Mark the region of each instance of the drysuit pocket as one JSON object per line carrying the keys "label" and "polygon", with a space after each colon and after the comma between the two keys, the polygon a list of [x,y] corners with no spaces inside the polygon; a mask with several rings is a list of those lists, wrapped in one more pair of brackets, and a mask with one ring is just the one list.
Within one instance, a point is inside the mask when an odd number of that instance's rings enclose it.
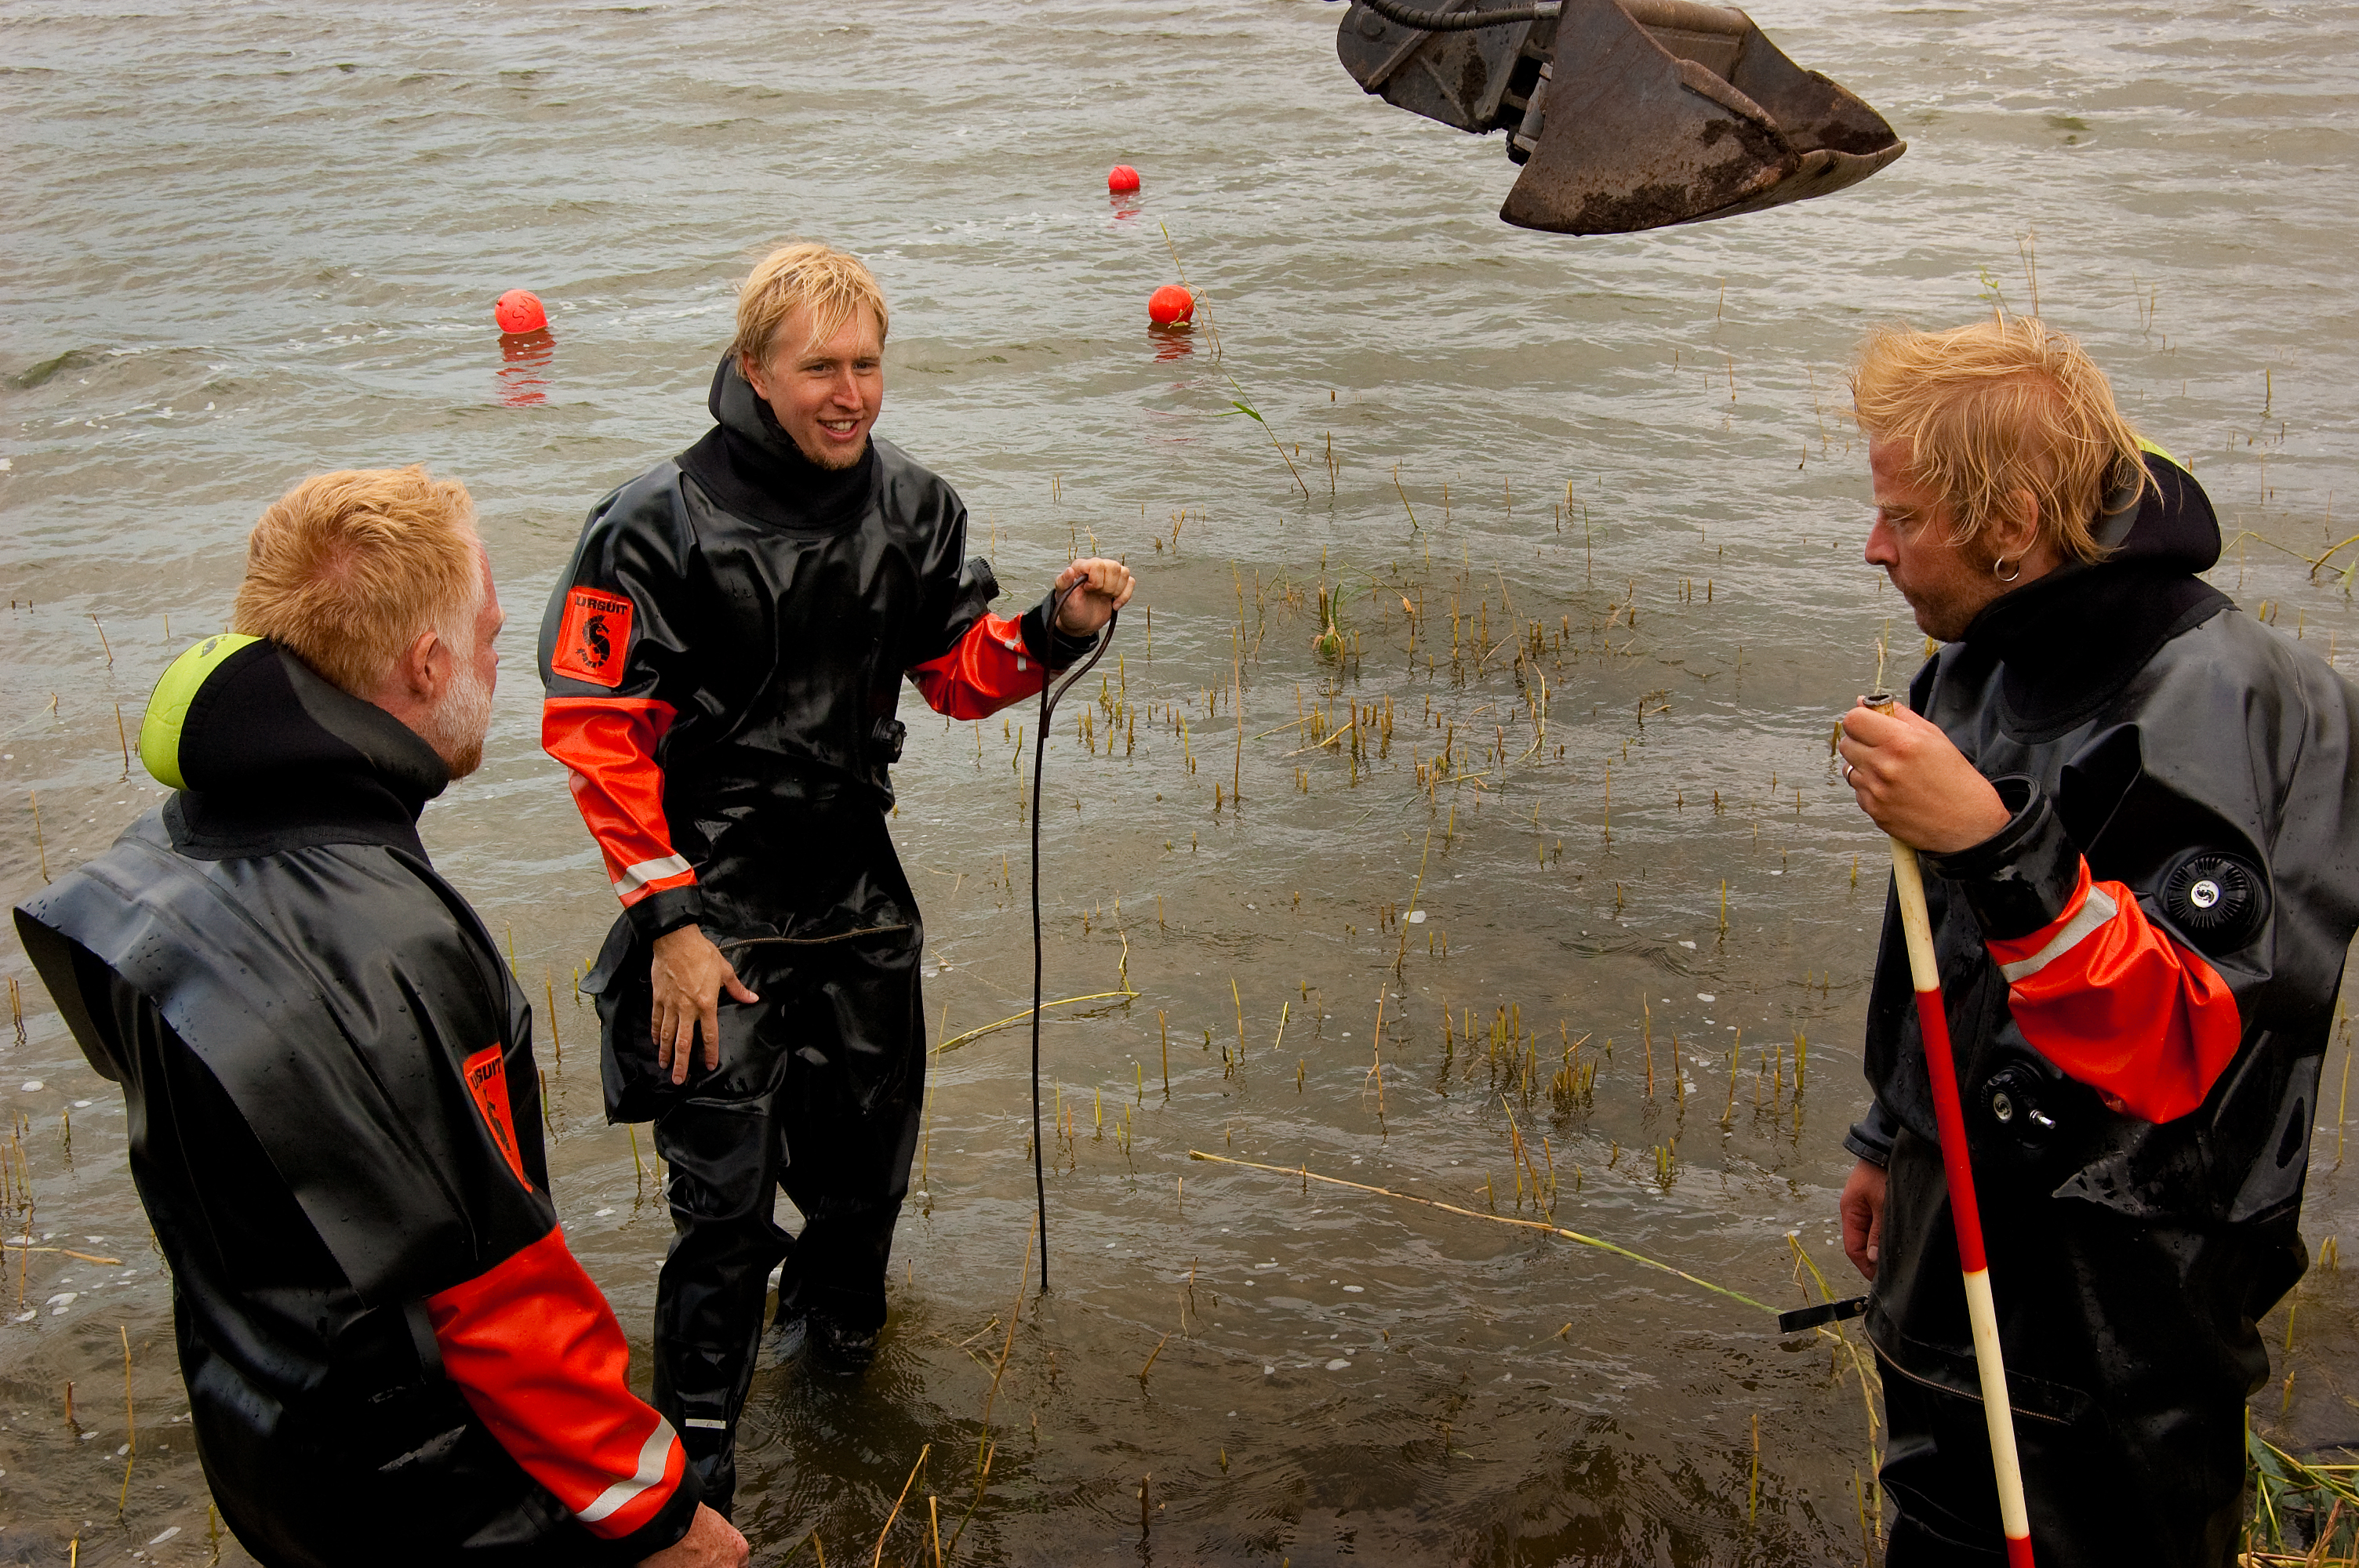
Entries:
{"label": "drysuit pocket", "polygon": [[669,1108],[657,1130],[657,1145],[668,1166],[666,1197],[675,1215],[710,1223],[741,1219],[769,1199],[777,1169],[777,1138],[773,1093],[749,1099],[688,1098]]}
{"label": "drysuit pocket", "polygon": [[923,1049],[919,960],[922,946],[922,927],[911,922],[864,927],[825,935],[754,938],[722,945],[743,977],[762,997],[760,1027],[772,1040],[774,1049],[791,1054],[810,1068],[836,1073],[864,1109],[903,1077]]}

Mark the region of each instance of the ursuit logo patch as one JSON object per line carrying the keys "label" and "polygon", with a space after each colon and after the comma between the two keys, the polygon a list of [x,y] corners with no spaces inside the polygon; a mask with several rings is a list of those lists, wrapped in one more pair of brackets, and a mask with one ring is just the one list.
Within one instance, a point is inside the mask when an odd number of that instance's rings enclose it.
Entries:
{"label": "ursuit logo patch", "polygon": [[622,683],[635,608],[626,597],[578,587],[570,590],[552,660],[553,672],[612,689]]}
{"label": "ursuit logo patch", "polygon": [[519,1181],[530,1186],[524,1172],[520,1151],[515,1135],[505,1076],[503,1047],[496,1041],[463,1061],[462,1074],[468,1090],[483,1116],[495,1143]]}

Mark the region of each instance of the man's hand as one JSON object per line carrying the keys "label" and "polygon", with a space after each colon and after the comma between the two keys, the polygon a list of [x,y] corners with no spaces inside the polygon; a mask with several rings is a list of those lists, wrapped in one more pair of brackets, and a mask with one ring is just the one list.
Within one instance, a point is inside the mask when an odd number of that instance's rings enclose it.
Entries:
{"label": "man's hand", "polygon": [[1924,852],[1951,853],[1979,844],[2005,827],[2012,816],[1991,784],[1973,768],[1939,727],[1901,705],[1886,715],[1862,703],[1844,715],[1839,750],[1845,782],[1854,788],[1860,807],[1888,835]]}
{"label": "man's hand", "polygon": [[1072,636],[1086,636],[1101,629],[1114,612],[1129,601],[1136,585],[1133,575],[1125,566],[1115,560],[1094,557],[1072,562],[1055,579],[1052,591],[1061,591],[1077,584],[1082,585],[1063,601],[1057,617],[1057,629]]}
{"label": "man's hand", "polygon": [[653,1000],[651,1024],[660,1066],[669,1071],[675,1085],[685,1081],[697,1029],[701,1028],[704,1044],[704,1067],[716,1070],[721,1060],[716,1000],[724,988],[734,1000],[749,1004],[760,999],[741,982],[733,967],[697,925],[690,924],[654,940],[651,968]]}
{"label": "man's hand", "polygon": [[700,1504],[687,1533],[672,1546],[641,1560],[636,1568],[741,1568],[748,1562],[749,1549],[742,1534],[710,1507]]}
{"label": "man's hand", "polygon": [[1864,1159],[1858,1162],[1847,1181],[1839,1202],[1844,1251],[1862,1275],[1873,1281],[1876,1274],[1880,1250],[1883,1213],[1888,1176],[1885,1168]]}

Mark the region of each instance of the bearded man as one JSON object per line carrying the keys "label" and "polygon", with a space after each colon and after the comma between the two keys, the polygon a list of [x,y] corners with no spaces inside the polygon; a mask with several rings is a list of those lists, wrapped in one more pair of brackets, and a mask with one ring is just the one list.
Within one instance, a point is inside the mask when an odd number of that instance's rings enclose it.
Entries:
{"label": "bearded man", "polygon": [[[887,307],[867,267],[824,244],[791,244],[764,258],[741,288],[734,337],[708,395],[713,429],[598,503],[548,606],[540,638],[545,748],[563,763],[624,910],[584,989],[598,993],[610,1119],[653,1121],[677,1233],[660,1274],[656,1312],[656,1404],[678,1424],[716,1507],[734,1493],[734,1433],[762,1335],[767,1274],[783,1262],[776,1310],[785,1348],[853,1373],[868,1365],[886,1318],[885,1268],[918,1137],[924,1081],[919,914],[886,829],[904,727],[894,717],[905,676],[938,712],[977,719],[1038,691],[1050,672],[1082,655],[1135,585],[1119,561],[1080,559],[1059,573],[1049,598],[1018,619],[986,612],[999,590],[986,561],[965,558],[966,511],[951,486],[871,431],[881,407]],[[805,1218],[792,1238],[772,1217],[781,1185]]]}
{"label": "bearded man", "polygon": [[[1866,550],[1942,647],[1912,681],[1908,711],[1851,710],[1838,749],[1862,809],[1921,854],[2038,1562],[2047,1568],[2116,1563],[2217,1568],[2234,1561],[2244,1476],[2245,1400],[2267,1376],[2257,1323],[2308,1266],[2299,1218],[2322,1057],[2359,904],[2359,792],[2351,744],[2359,696],[2301,643],[2259,623],[2200,579],[2222,550],[2212,506],[2190,473],[2137,437],[2081,347],[2033,319],[1871,337],[1853,379],[1877,504]],[[1866,1326],[1880,1357],[1890,1432],[1882,1476],[1897,1512],[1887,1558],[1895,1566],[2003,1562],[1993,1469],[1909,968],[1897,906],[1888,908],[1869,1006],[1865,1066],[1875,1100],[1846,1143],[1860,1157],[1841,1201],[1847,1252],[1874,1283]]]}
{"label": "bearded man", "polygon": [[700,1497],[671,1426],[627,1390],[627,1348],[610,1308],[567,1249],[549,1196],[527,1004],[468,903],[432,869],[415,827],[423,805],[480,762],[495,678],[501,611],[465,489],[415,468],[322,474],[289,491],[255,524],[233,625],[180,655],[158,684],[141,731],[143,763],[175,793],[103,854],[16,909],[17,931],[93,1069],[125,1087],[133,1175],[172,1271],[177,1336],[199,1455],[224,1522],[267,1568],[458,1563],[514,1568],[603,1563],[735,1568],[745,1543]]}

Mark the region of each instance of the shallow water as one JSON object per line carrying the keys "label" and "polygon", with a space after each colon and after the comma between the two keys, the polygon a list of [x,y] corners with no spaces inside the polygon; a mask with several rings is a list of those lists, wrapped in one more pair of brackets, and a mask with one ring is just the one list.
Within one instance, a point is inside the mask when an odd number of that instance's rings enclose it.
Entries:
{"label": "shallow water", "polygon": [[[959,1562],[1802,1563],[1861,1558],[1876,1532],[1866,1400],[1843,1344],[1776,1339],[1762,1312],[1567,1240],[1288,1175],[1189,1160],[1191,1149],[1531,1217],[1523,1138],[1554,1219],[1779,1307],[1801,1302],[1789,1233],[1846,1289],[1832,1225],[1881,883],[1878,841],[1827,771],[1827,726],[1854,692],[1915,667],[1922,642],[1860,551],[1864,460],[1842,429],[1843,361],[1866,324],[2031,308],[2026,234],[2046,316],[2089,341],[2147,432],[2195,465],[2237,539],[2213,580],[2349,667],[2348,551],[2309,577],[2355,507],[2354,6],[1756,7],[1777,41],[1882,108],[1913,146],[1897,166],[1840,197],[1701,228],[1591,242],[1521,233],[1492,216],[1513,174],[1499,148],[1363,98],[1332,58],[1337,7],[1303,1],[1055,6],[375,5],[330,18],[297,7],[18,4],[0,18],[12,200],[0,331],[13,699],[0,719],[0,888],[12,901],[102,846],[154,795],[118,741],[168,658],[223,621],[257,508],[314,470],[422,460],[474,490],[512,624],[487,766],[428,813],[426,839],[541,993],[559,1206],[643,1357],[665,1218],[599,1106],[592,1015],[570,992],[614,911],[558,768],[538,752],[531,628],[589,503],[694,437],[743,267],[781,235],[825,236],[870,258],[895,305],[884,432],[958,483],[1015,604],[1078,545],[1124,554],[1146,584],[1106,662],[1059,716],[1045,782],[1049,994],[1139,993],[1054,1011],[1043,1044],[1068,1126],[1049,1189],[1051,1295],[1020,1294],[1031,1215],[1024,1031],[1007,1028],[938,1055],[920,1186],[900,1230],[884,1358],[857,1388],[765,1369],[749,1410],[740,1518],[764,1563],[869,1550],[929,1444],[883,1556],[930,1562],[930,1503]],[[12,948],[27,1039],[0,1052],[37,1241],[120,1262],[13,1251],[0,1344],[0,1557],[203,1563],[214,1553],[172,1358],[168,1287],[121,1162],[122,1116]],[[897,835],[929,916],[929,1009],[939,1044],[1026,1006],[1023,710],[973,727],[908,709]],[[2354,1303],[2321,1270],[2256,1420],[2296,1444],[2350,1436]],[[1176,274],[1164,227],[1221,338],[1151,334],[1143,299]],[[2306,1227],[2315,1240],[2351,1228],[2333,1119],[2319,1136]],[[518,285],[549,300],[551,342],[505,358],[488,304]],[[1340,665],[1313,650],[1322,586],[1351,643]],[[121,1387],[126,1342],[137,1449],[127,1489]],[[1113,161],[1144,171],[1135,204],[1103,196]],[[1587,1093],[1551,1092],[1575,1040]]]}

